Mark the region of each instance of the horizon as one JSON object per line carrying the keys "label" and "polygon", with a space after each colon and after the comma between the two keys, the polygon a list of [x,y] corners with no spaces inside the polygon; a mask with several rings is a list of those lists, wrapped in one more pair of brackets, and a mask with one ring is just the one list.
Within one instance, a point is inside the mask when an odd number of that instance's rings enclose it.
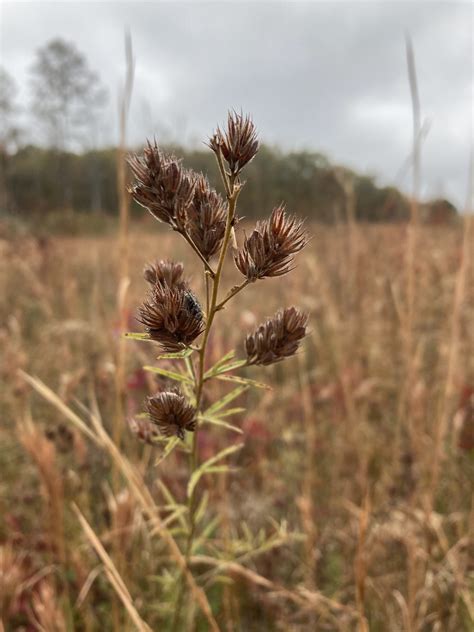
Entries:
{"label": "horizon", "polygon": [[[394,185],[410,196],[413,184],[408,161],[412,150],[412,119],[404,37],[409,32],[414,46],[423,125],[427,132],[422,145],[420,199],[449,198],[461,211],[466,207],[472,142],[472,65],[464,61],[472,58],[472,5],[416,2],[406,6],[394,2],[272,3],[191,3],[66,2],[1,2],[1,64],[17,82],[21,124],[29,131],[28,143],[43,144],[27,114],[29,70],[38,49],[57,36],[76,45],[105,86],[109,95],[95,145],[102,147],[117,145],[117,97],[124,75],[124,31],[130,29],[135,57],[135,79],[129,121],[128,146],[141,147],[146,139],[155,135],[161,142],[195,150],[224,119],[229,108],[251,112],[263,144],[285,152],[306,151],[325,154],[332,163],[342,165],[362,175],[374,176],[379,186]],[[227,48],[220,47],[221,32],[226,32]],[[91,8],[98,19],[89,21]],[[232,82],[227,78],[232,67]]]}

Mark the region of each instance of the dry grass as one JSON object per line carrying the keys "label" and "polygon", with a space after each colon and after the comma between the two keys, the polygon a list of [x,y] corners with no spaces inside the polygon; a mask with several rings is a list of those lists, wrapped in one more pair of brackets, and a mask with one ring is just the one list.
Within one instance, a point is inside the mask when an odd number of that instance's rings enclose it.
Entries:
{"label": "dry grass", "polygon": [[[235,300],[208,346],[216,359],[234,346],[241,350],[244,334],[281,305],[296,304],[310,312],[311,334],[301,354],[270,370],[248,369],[246,376],[272,383],[273,391],[245,392],[235,403],[249,410],[227,420],[243,429],[244,449],[238,453],[239,471],[224,475],[218,486],[207,486],[208,504],[201,507],[189,597],[195,605],[196,630],[275,630],[466,631],[472,629],[474,614],[472,562],[468,558],[473,512],[474,285],[472,281],[472,231],[443,227],[419,227],[409,297],[405,271],[407,227],[352,225],[312,229],[314,237],[292,278],[255,284]],[[183,455],[176,451],[156,468],[159,451],[140,444],[125,428],[120,452],[109,439],[117,422],[116,362],[121,318],[117,316],[118,256],[114,237],[95,238],[21,239],[0,242],[1,433],[0,437],[0,629],[87,630],[167,629],[172,619],[177,567],[182,567],[183,516],[180,507],[186,488]],[[162,257],[183,258],[191,277],[199,264],[180,242],[153,227],[153,231],[131,231],[128,305],[138,305],[144,295],[143,261]],[[155,380],[139,368],[155,359],[149,345],[129,341],[126,360],[126,415],[138,413]],[[230,442],[225,428],[203,426],[198,447],[204,461]],[[49,402],[32,389],[21,371],[38,377],[52,392]],[[192,284],[203,295],[202,281],[196,271]],[[128,329],[139,330],[130,311]],[[121,474],[113,485],[112,468]],[[229,287],[239,278],[224,278]],[[211,388],[227,390],[224,382]]]}

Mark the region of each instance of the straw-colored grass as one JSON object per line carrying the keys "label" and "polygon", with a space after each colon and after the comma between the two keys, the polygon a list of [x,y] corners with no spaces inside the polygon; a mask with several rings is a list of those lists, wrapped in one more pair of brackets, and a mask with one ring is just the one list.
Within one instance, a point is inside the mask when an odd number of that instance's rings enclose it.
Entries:
{"label": "straw-colored grass", "polygon": [[[185,481],[184,456],[176,451],[156,466],[161,450],[141,445],[116,416],[116,364],[121,318],[117,315],[118,255],[115,237],[34,239],[25,237],[0,242],[0,409],[0,629],[39,629],[55,617],[60,630],[170,629],[178,572],[186,572],[189,630],[273,630],[468,631],[474,623],[473,578],[468,556],[473,516],[474,333],[473,234],[466,227],[419,227],[408,294],[405,270],[407,226],[311,226],[312,240],[291,277],[255,284],[229,304],[208,344],[215,360],[234,346],[241,350],[244,334],[282,305],[295,304],[310,312],[311,332],[300,355],[268,370],[246,369],[245,376],[272,384],[273,391],[244,392],[234,405],[248,410],[225,420],[243,429],[235,438],[246,445],[233,459],[238,468],[215,483],[204,479],[208,502],[199,508],[192,576],[184,567],[183,548]],[[141,274],[144,261],[167,257],[184,260],[195,291],[204,295],[198,261],[185,245],[151,223],[149,230],[132,228],[129,245],[128,330],[140,330],[132,315],[146,290]],[[154,389],[154,377],[140,369],[155,360],[154,347],[128,341],[125,374],[127,418],[143,410],[143,398]],[[234,436],[227,428],[208,425],[200,430],[201,461],[213,456]],[[224,382],[215,382],[215,398],[231,388]],[[240,279],[237,272],[223,281],[229,287]],[[122,443],[119,451],[113,442],[114,428]]]}

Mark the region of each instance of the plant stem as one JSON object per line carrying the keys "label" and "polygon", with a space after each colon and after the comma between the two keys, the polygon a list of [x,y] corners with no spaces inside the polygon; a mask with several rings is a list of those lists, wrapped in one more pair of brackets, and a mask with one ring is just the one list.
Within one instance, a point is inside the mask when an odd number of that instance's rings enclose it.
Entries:
{"label": "plant stem", "polygon": [[206,271],[210,274],[213,279],[215,275],[214,271],[209,263],[202,254],[190,236],[186,231],[181,231],[180,229],[180,233],[198,256],[203,264]]}
{"label": "plant stem", "polygon": [[[207,344],[214,317],[219,307],[217,302],[219,286],[227,252],[231,237],[235,215],[236,205],[240,189],[235,182],[235,176],[228,177],[223,166],[222,157],[219,151],[217,158],[227,195],[228,207],[225,230],[216,271],[211,275],[213,282],[211,297],[207,312],[206,325],[204,332],[202,344],[200,345],[198,362],[199,362],[197,378],[195,380],[196,410],[198,414],[201,406],[204,381],[204,374]],[[185,550],[185,558],[187,567],[191,556],[195,530],[196,494],[194,489],[188,499],[188,513],[189,527]],[[184,572],[180,577],[178,588],[178,598],[171,631],[178,632],[184,596]],[[197,439],[198,427],[193,434],[193,442],[190,460],[190,473],[194,473],[198,462],[198,444]]]}
{"label": "plant stem", "polygon": [[220,311],[224,307],[227,302],[242,290],[248,285],[252,282],[246,279],[240,284],[236,286],[231,289],[227,295],[221,302],[217,304],[215,311]]}

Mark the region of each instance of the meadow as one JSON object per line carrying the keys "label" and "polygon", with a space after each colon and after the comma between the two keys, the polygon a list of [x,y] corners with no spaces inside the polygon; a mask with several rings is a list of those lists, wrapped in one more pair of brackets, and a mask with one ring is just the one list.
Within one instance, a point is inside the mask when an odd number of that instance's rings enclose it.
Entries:
{"label": "meadow", "polygon": [[[469,550],[473,526],[474,323],[473,238],[468,219],[451,226],[345,224],[308,226],[312,238],[291,276],[254,283],[216,316],[218,324],[208,344],[213,362],[235,346],[239,358],[246,333],[281,306],[294,304],[309,313],[309,334],[296,356],[266,369],[245,367],[244,376],[268,384],[272,389],[242,389],[223,425],[203,425],[197,447],[203,461],[230,444],[244,442],[241,450],[231,455],[232,469],[204,478],[191,559],[193,579],[185,591],[178,578],[185,525],[186,455],[178,448],[167,456],[163,447],[140,442],[130,428],[130,420],[142,411],[145,397],[157,389],[158,378],[141,367],[155,363],[157,348],[122,336],[123,331],[142,331],[134,316],[147,288],[142,276],[144,262],[161,258],[183,261],[187,275],[201,300],[204,292],[198,259],[170,232],[151,222],[130,227],[128,271],[123,268],[123,246],[114,232],[101,236],[36,236],[4,233],[0,242],[0,408],[0,630],[88,631],[171,630],[177,591],[182,589],[187,620],[180,630],[273,631],[469,632],[474,622],[474,575]],[[231,384],[215,381],[205,395],[214,401],[233,389]],[[227,271],[222,284],[231,288],[240,275]],[[161,365],[174,371],[176,360]]]}

